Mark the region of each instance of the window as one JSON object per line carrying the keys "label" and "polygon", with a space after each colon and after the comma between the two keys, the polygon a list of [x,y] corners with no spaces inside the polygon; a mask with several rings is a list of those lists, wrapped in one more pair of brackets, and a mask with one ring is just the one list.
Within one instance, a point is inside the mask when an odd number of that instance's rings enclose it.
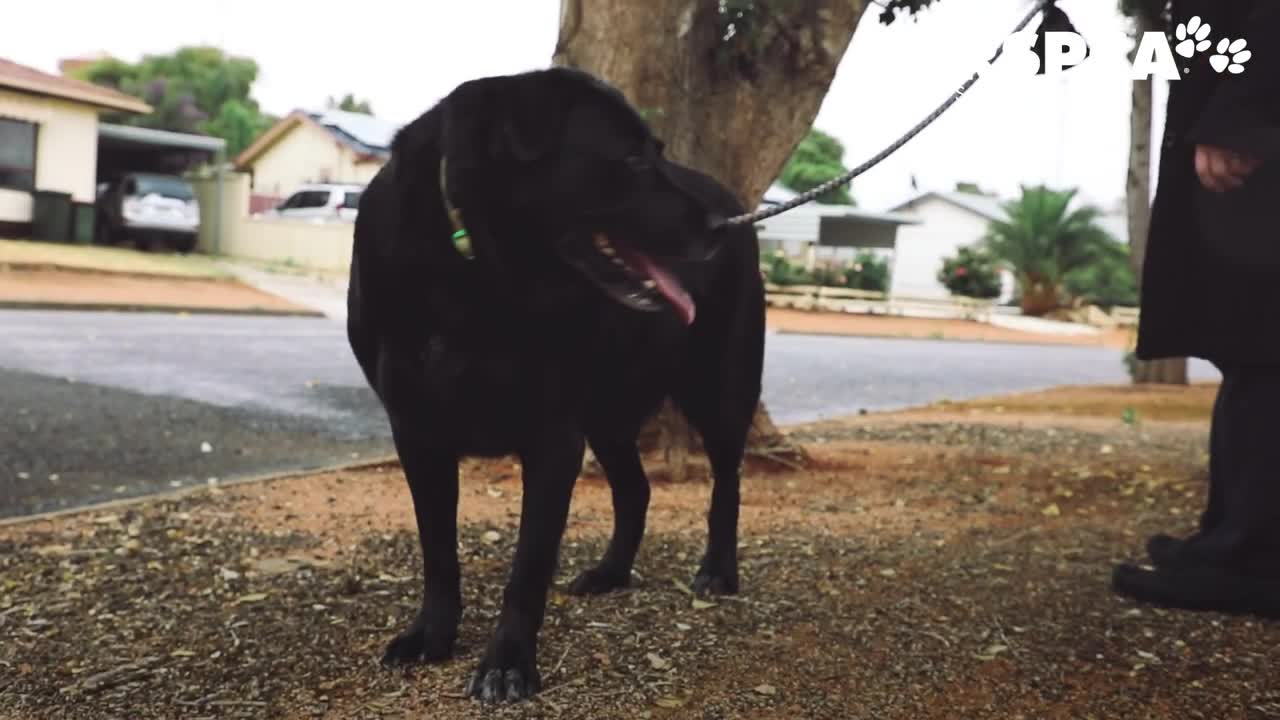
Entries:
{"label": "window", "polygon": [[138,175],[137,180],[137,186],[132,194],[144,196],[154,194],[164,197],[187,201],[194,200],[194,190],[189,184],[180,178],[174,177],[151,175]]}
{"label": "window", "polygon": [[35,190],[36,142],[37,126],[32,123],[4,118],[0,118],[0,187],[8,187],[26,190]]}
{"label": "window", "polygon": [[330,193],[327,191],[305,191],[300,193],[298,198],[293,207],[298,208],[322,208],[327,206],[330,198]]}
{"label": "window", "polygon": [[344,196],[343,207],[350,209],[358,209],[361,193],[357,192],[346,192]]}

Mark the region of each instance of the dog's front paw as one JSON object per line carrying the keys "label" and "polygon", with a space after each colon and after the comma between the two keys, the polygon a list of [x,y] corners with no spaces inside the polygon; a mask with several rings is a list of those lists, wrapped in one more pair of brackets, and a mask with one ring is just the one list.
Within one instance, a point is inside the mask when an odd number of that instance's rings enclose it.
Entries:
{"label": "dog's front paw", "polygon": [[739,590],[738,574],[736,561],[713,562],[709,560],[704,560],[691,585],[692,590],[699,595],[736,595]]}
{"label": "dog's front paw", "polygon": [[577,596],[603,594],[627,587],[630,583],[630,574],[609,569],[602,566],[584,571],[570,584],[568,590],[569,594]]}
{"label": "dog's front paw", "polygon": [[739,590],[737,576],[721,576],[703,572],[699,572],[695,577],[691,586],[692,590],[698,595],[736,595]]}
{"label": "dog's front paw", "polygon": [[531,697],[541,690],[541,679],[536,666],[536,641],[525,633],[508,631],[505,627],[500,626],[479,666],[469,679],[465,691],[466,696],[488,702],[517,702]]}
{"label": "dog's front paw", "polygon": [[381,660],[383,667],[394,667],[414,664],[419,662],[436,663],[450,659],[453,655],[457,636],[457,623],[440,623],[426,622],[418,619],[389,643]]}

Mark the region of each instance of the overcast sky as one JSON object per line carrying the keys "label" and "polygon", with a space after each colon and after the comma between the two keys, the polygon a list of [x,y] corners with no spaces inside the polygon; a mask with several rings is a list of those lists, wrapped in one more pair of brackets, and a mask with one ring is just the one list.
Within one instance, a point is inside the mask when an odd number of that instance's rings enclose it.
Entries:
{"label": "overcast sky", "polygon": [[[209,43],[258,60],[262,73],[253,93],[267,111],[281,115],[295,108],[319,108],[327,96],[350,92],[370,100],[378,116],[406,123],[465,79],[547,66],[557,33],[559,0],[362,0],[356,3],[321,0],[227,0],[195,6],[164,0],[46,0],[12,4],[0,29],[0,56],[53,72],[59,59],[103,50],[126,61],[186,44]],[[878,210],[910,197],[912,173],[924,189],[948,189],[964,179],[1011,196],[1022,182],[1078,187],[1089,199],[1109,206],[1123,198],[1128,143],[1129,81],[1124,20],[1116,10],[1117,0],[1061,0],[1061,4],[1093,46],[1092,58],[1060,79],[984,80],[920,137],[853,184],[860,205]],[[913,22],[906,20],[884,28],[869,13],[857,32],[816,122],[844,142],[850,167],[873,155],[932,110],[999,44],[1030,6],[1030,0],[943,0]],[[1157,102],[1157,132],[1163,115]]]}

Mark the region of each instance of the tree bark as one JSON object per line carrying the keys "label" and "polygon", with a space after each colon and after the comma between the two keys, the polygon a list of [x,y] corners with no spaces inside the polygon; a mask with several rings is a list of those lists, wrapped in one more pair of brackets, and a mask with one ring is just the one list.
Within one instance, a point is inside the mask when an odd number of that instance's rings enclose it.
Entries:
{"label": "tree bark", "polygon": [[[646,116],[671,158],[707,173],[725,183],[748,209],[754,209],[813,123],[865,9],[865,0],[809,0],[805,2],[757,2],[732,29],[719,0],[562,0],[560,31],[553,57],[554,64],[588,71],[615,86]],[[655,421],[673,479],[683,479],[693,435],[669,402]],[[778,430],[761,402],[750,442],[755,452],[801,454]]]}
{"label": "tree bark", "polygon": [[[1131,122],[1130,151],[1126,193],[1131,263],[1139,285],[1141,281],[1150,224],[1151,170],[1151,150],[1150,143],[1153,121],[1153,81],[1148,78],[1133,80],[1131,96]],[[1133,360],[1132,381],[1139,384],[1188,384],[1187,358],[1169,358],[1151,361]],[[1161,23],[1140,8],[1134,15],[1136,37],[1141,38],[1145,32],[1162,30]],[[1130,56],[1131,61],[1136,51],[1136,45]]]}

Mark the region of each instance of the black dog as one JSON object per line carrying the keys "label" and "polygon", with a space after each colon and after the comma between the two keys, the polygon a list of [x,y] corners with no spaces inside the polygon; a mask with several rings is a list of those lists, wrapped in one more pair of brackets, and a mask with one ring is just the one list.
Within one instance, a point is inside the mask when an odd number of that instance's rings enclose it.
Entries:
{"label": "black dog", "polygon": [[367,187],[356,225],[350,283],[348,335],[353,351],[388,415],[412,496],[423,554],[424,588],[421,610],[409,627],[388,645],[383,663],[445,660],[453,653],[461,611],[457,546],[458,459],[463,455],[517,455],[522,462],[524,490],[518,544],[498,626],[466,692],[481,699],[521,699],[539,691],[536,642],[577,475],[589,441],[611,485],[615,517],[614,535],[601,562],[572,582],[574,594],[602,593],[627,585],[644,526],[650,489],[635,445],[641,425],[670,395],[702,436],[714,474],[707,549],[693,584],[699,592],[736,593],[739,469],[760,390],[764,339],[764,305],[755,232],[749,227],[711,231],[714,220],[743,210],[732,194],[711,178],[663,159],[661,144],[619,92],[586,74],[557,69],[466,82],[397,134],[390,160]]}

